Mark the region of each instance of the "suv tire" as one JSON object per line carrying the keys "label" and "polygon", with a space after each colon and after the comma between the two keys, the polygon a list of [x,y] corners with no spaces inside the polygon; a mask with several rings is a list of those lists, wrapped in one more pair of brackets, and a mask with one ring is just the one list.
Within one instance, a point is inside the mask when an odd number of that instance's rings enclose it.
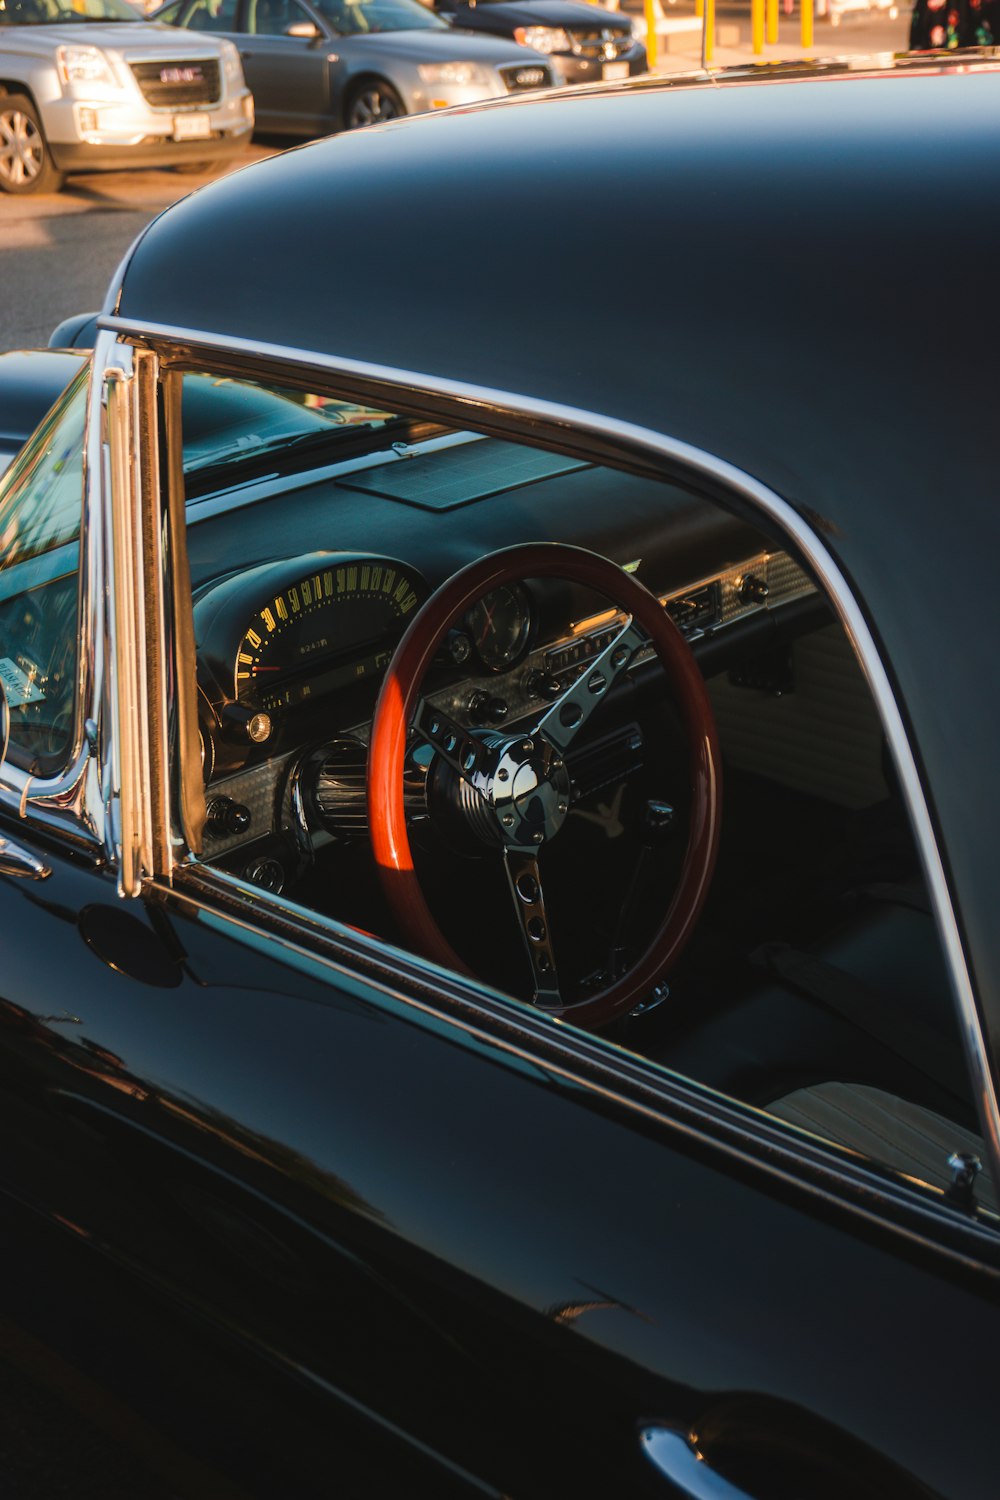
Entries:
{"label": "suv tire", "polygon": [[0,190],[12,194],[27,194],[59,191],[65,178],[54,166],[35,106],[27,96],[7,94],[0,96]]}

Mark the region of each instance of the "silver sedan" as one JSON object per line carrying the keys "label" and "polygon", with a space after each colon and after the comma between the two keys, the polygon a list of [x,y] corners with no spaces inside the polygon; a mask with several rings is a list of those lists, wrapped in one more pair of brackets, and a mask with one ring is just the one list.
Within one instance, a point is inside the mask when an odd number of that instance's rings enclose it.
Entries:
{"label": "silver sedan", "polygon": [[548,59],[511,41],[457,31],[415,0],[169,0],[150,19],[230,38],[237,45],[255,102],[257,126],[261,131],[308,136],[380,122],[403,115],[551,86],[554,78]]}

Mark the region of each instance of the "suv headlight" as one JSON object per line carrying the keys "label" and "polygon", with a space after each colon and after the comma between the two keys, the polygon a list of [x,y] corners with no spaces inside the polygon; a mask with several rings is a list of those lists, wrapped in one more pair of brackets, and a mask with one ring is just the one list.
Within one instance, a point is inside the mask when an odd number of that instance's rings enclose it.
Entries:
{"label": "suv headlight", "polygon": [[568,52],[572,49],[570,39],[565,29],[541,26],[516,27],[514,33],[515,41],[542,53]]}
{"label": "suv headlight", "polygon": [[493,84],[494,78],[485,68],[470,62],[454,62],[419,64],[417,70],[423,82],[433,85],[480,86],[488,86]]}
{"label": "suv headlight", "polygon": [[220,45],[224,76],[228,84],[238,89],[243,87],[245,82],[239,51],[233,43],[227,40],[221,40]]}
{"label": "suv headlight", "polygon": [[61,46],[56,49],[56,63],[58,75],[64,85],[87,84],[101,84],[115,87],[119,86],[106,56],[96,48],[89,46]]}

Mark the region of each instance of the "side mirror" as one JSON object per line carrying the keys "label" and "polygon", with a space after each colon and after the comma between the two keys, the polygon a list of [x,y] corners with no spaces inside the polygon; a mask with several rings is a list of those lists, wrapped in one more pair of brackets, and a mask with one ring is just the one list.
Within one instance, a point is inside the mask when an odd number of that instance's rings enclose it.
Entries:
{"label": "side mirror", "polygon": [[293,23],[286,27],[283,34],[290,37],[311,40],[319,39],[321,35],[319,27],[310,19]]}

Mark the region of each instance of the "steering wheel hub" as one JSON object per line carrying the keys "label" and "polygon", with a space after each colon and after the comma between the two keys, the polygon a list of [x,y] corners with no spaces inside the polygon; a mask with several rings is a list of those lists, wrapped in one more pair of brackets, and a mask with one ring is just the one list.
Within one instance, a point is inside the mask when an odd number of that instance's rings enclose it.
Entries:
{"label": "steering wheel hub", "polygon": [[495,774],[490,778],[489,797],[499,824],[503,842],[509,845],[539,845],[550,840],[559,830],[568,814],[570,801],[570,777],[564,761],[555,749],[542,739],[522,738],[509,741],[503,747]]}
{"label": "steering wheel hub", "polygon": [[438,757],[433,774],[433,806],[450,819],[454,830],[460,825],[477,843],[510,848],[536,847],[549,842],[562,826],[568,814],[571,800],[571,777],[561,754],[542,737],[513,737],[490,731],[478,731],[474,736],[484,752],[489,769],[477,771],[472,783],[442,757]]}

